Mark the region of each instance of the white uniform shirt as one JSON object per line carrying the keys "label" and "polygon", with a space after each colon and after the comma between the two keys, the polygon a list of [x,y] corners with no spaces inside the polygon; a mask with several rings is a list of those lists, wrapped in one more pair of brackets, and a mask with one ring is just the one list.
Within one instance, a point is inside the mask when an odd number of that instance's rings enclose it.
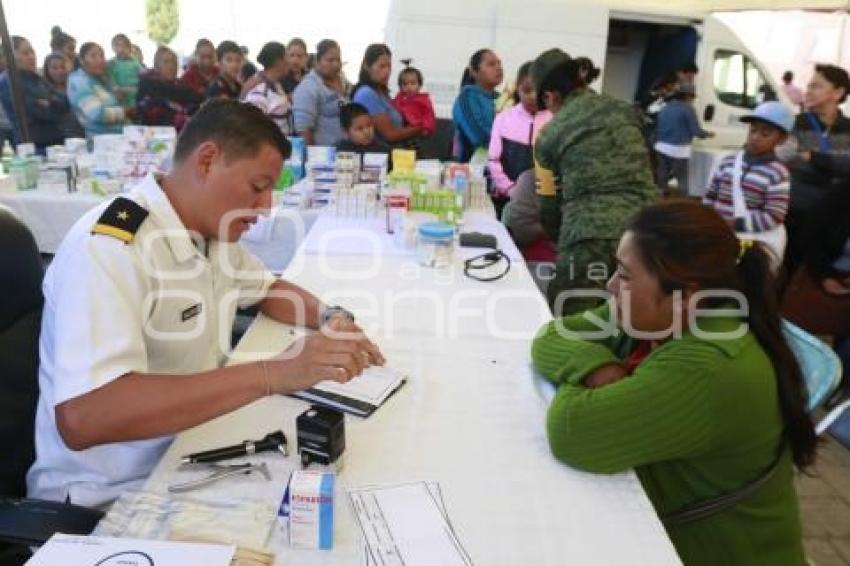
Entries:
{"label": "white uniform shirt", "polygon": [[239,244],[211,242],[205,254],[196,246],[156,180],[151,175],[126,196],[150,212],[128,244],[112,236],[90,233],[107,205],[100,206],[80,219],[66,236],[46,274],[43,286],[45,300],[40,340],[39,398],[36,422],[36,459],[27,476],[29,496],[96,507],[117,498],[124,490],[140,487],[172,440],[171,436],[140,441],[107,444],[76,452],[66,447],[56,427],[55,406],[98,388],[130,372],[161,374],[191,374],[221,367],[229,347],[236,308],[254,304],[263,298],[275,279],[260,262]]}

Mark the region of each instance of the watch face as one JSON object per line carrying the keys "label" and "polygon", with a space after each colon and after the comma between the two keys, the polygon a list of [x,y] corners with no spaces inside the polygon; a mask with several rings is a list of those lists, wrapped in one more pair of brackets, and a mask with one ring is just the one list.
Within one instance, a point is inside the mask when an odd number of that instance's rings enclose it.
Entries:
{"label": "watch face", "polygon": [[322,325],[326,324],[329,320],[335,316],[341,315],[353,322],[355,319],[352,313],[346,309],[342,307],[338,306],[330,306],[324,310],[321,316],[321,321],[320,321]]}

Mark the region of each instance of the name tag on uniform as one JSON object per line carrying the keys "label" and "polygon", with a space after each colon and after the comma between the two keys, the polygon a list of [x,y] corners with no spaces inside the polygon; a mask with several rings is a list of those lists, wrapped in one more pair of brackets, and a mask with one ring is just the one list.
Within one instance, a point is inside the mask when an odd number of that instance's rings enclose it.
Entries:
{"label": "name tag on uniform", "polygon": [[202,309],[202,304],[198,303],[182,311],[181,316],[182,321],[185,322],[197,316],[201,313]]}

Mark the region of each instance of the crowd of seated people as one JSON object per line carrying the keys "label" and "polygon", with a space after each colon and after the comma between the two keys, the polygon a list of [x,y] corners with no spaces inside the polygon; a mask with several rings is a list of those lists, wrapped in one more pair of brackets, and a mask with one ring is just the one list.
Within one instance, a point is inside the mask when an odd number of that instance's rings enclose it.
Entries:
{"label": "crowd of seated people", "polygon": [[[172,126],[179,132],[205,101],[212,99],[240,100],[257,106],[277,124],[285,135],[301,135],[308,143],[334,146],[346,138],[340,122],[340,107],[351,102],[363,103],[372,117],[378,137],[392,147],[412,147],[435,131],[435,115],[429,96],[421,90],[424,82],[420,72],[411,67],[404,71],[417,73],[418,85],[394,100],[391,95],[392,55],[387,46],[376,44],[366,50],[356,86],[351,84],[342,69],[342,56],[339,44],[331,39],[321,40],[311,54],[305,41],[297,36],[286,43],[271,40],[257,53],[257,66],[247,58],[248,49],[229,39],[215,44],[208,38],[199,38],[190,57],[182,65],[180,56],[166,45],[158,46],[150,69],[144,65],[140,49],[123,33],[116,34],[111,42],[112,57],[96,42],[85,42],[78,48],[76,39],[57,26],[52,29],[51,52],[38,70],[35,53],[28,39],[15,36],[12,41],[18,70],[23,84],[26,119],[38,152],[69,137],[85,137],[120,132],[125,124]],[[13,144],[21,142],[7,74],[0,81],[0,97],[5,120],[0,120],[0,127]]]}

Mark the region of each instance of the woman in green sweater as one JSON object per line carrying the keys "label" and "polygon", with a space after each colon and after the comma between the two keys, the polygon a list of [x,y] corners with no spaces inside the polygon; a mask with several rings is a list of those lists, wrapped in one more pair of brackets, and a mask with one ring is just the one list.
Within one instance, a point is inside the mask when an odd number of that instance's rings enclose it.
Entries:
{"label": "woman in green sweater", "polygon": [[[805,388],[800,369],[782,333],[767,256],[758,244],[741,242],[713,210],[692,202],[672,202],[646,208],[633,219],[617,249],[617,271],[610,282],[611,303],[596,310],[553,321],[544,327],[533,342],[532,357],[536,369],[559,388],[548,411],[547,428],[552,451],[558,459],[574,467],[596,473],[618,473],[634,467],[685,565],[727,566],[742,565],[802,566],[804,562],[798,504],[793,482],[793,467],[804,468],[814,460],[816,437],[805,407]],[[688,520],[680,512],[730,494],[732,502]]]}

